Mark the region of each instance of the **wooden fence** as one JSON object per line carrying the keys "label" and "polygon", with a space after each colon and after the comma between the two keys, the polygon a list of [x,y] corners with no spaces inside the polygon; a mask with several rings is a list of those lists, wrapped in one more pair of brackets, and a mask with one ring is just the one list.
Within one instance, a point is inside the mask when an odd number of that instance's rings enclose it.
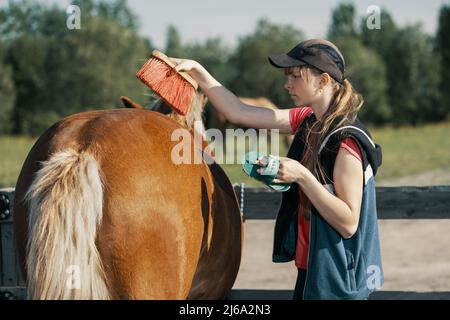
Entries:
{"label": "wooden fence", "polygon": [[[425,187],[377,187],[377,206],[379,219],[450,219],[450,186],[429,186]],[[12,221],[13,215],[14,189],[0,189],[0,235],[1,239],[0,246],[0,299],[24,299],[26,290],[18,268],[14,241]],[[268,188],[246,188],[242,185],[235,185],[235,190],[241,205],[244,220],[257,219],[275,219],[281,200],[281,194],[273,191]],[[450,299],[450,292],[429,292],[423,293],[399,291],[379,291],[371,295],[371,299]],[[258,290],[250,289],[240,290],[232,290],[229,296],[230,299],[291,299],[292,291],[288,290]]]}

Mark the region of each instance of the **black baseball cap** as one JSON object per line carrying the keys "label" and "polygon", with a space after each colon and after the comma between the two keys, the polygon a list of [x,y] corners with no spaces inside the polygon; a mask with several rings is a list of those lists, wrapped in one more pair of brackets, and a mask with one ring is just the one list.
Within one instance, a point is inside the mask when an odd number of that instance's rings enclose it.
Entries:
{"label": "black baseball cap", "polygon": [[301,42],[297,45],[286,54],[271,55],[268,59],[273,66],[280,68],[286,68],[306,65],[310,65],[321,71],[329,74],[335,80],[342,84],[345,77],[345,62],[342,54],[336,46],[329,41],[321,39],[312,39]]}

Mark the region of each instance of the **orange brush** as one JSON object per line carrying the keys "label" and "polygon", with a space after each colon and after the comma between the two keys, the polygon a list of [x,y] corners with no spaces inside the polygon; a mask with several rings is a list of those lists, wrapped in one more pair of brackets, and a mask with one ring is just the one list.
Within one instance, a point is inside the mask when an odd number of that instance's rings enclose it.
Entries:
{"label": "orange brush", "polygon": [[195,96],[198,85],[194,79],[185,72],[178,72],[174,69],[176,65],[171,59],[161,52],[157,50],[153,50],[150,58],[141,68],[136,74],[137,78],[151,88],[154,92],[160,96],[162,100],[174,109],[178,113],[183,115],[187,114]]}

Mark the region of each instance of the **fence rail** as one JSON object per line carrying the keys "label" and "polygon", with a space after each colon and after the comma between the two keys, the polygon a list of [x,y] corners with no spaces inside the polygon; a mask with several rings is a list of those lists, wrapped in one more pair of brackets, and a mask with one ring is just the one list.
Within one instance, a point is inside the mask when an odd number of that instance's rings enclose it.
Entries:
{"label": "fence rail", "polygon": [[[378,218],[381,219],[450,219],[450,186],[427,186],[425,187],[377,187],[376,191]],[[241,200],[241,205],[243,208],[244,219],[275,219],[279,207],[281,203],[281,194],[269,188],[246,188],[241,185],[235,185],[234,188],[236,193]]]}
{"label": "fence rail", "polygon": [[[450,219],[450,186],[429,186],[427,187],[378,187],[376,191],[378,215],[379,219]],[[24,299],[26,295],[25,285],[19,271],[15,246],[13,230],[13,214],[14,188],[0,189],[0,299]],[[281,194],[267,188],[246,188],[242,185],[235,185],[234,188],[240,202],[244,220],[255,219],[275,219],[281,200]],[[450,299],[450,292],[427,292],[423,293],[399,291],[379,291],[371,295],[371,299]],[[244,290],[232,290],[228,299],[290,299],[293,291],[287,290],[262,290],[246,289]]]}

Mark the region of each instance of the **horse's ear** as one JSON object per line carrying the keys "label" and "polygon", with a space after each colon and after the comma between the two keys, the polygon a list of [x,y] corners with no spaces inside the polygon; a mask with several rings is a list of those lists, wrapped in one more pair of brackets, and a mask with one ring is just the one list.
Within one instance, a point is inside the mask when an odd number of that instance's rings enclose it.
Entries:
{"label": "horse's ear", "polygon": [[130,108],[143,109],[143,106],[142,106],[137,103],[136,103],[129,98],[125,96],[121,96],[120,99],[122,102],[125,108]]}

